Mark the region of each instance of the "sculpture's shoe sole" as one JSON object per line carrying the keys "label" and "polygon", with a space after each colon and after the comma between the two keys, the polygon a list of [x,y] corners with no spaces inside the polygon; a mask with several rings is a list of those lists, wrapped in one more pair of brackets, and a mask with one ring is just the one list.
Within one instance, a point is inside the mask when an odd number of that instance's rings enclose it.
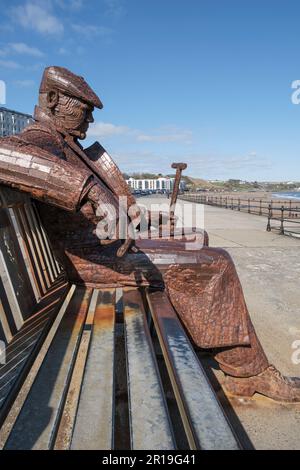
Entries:
{"label": "sculpture's shoe sole", "polygon": [[248,382],[242,380],[242,379],[237,382],[238,379],[233,379],[229,380],[225,380],[223,385],[226,392],[231,395],[233,396],[237,396],[241,397],[250,398],[256,393],[256,390],[254,385]]}

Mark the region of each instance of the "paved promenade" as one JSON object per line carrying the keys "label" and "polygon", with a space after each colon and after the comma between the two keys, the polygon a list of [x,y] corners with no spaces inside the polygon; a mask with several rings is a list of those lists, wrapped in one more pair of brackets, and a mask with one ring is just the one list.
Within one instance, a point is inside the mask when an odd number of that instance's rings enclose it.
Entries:
{"label": "paved promenade", "polygon": [[[210,239],[210,247],[224,247],[231,255],[235,263],[243,288],[247,304],[255,327],[271,363],[275,364],[284,374],[300,376],[300,364],[293,364],[292,357],[294,350],[292,346],[293,342],[300,339],[300,239],[279,235],[274,232],[266,232],[267,218],[210,206],[204,206],[204,223]],[[230,399],[228,402],[218,384],[222,379],[223,374],[216,369],[216,365],[204,355],[203,359],[208,371],[216,381],[216,389],[224,402],[229,415],[237,427],[241,424],[247,433],[244,437],[246,444],[248,438],[256,449],[300,449],[300,405],[279,404],[258,395],[251,399]],[[151,198],[147,197],[138,200],[148,206],[152,203],[169,202],[164,198]]]}

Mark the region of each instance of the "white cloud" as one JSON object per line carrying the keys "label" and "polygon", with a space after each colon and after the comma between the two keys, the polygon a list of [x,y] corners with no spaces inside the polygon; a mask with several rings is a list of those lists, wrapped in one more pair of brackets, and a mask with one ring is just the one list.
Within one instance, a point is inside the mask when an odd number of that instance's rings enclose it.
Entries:
{"label": "white cloud", "polygon": [[83,6],[83,0],[55,0],[56,4],[63,9],[73,10],[75,11],[80,10]]}
{"label": "white cloud", "polygon": [[21,88],[27,88],[35,85],[35,84],[34,80],[33,80],[27,79],[29,80],[16,80],[15,79],[14,84]]}
{"label": "white cloud", "polygon": [[[201,177],[205,179],[213,178],[222,179],[228,179],[232,177],[237,177],[243,179],[263,179],[259,175],[268,172],[274,167],[268,159],[263,157],[257,157],[255,162],[250,160],[248,156],[242,156],[206,155],[194,152],[185,154],[184,160],[188,165],[185,174],[195,177]],[[125,152],[116,150],[110,152],[122,170],[126,172],[148,172],[168,174],[174,172],[171,168],[171,164],[175,161],[182,161],[182,154],[178,152],[170,154],[149,151],[137,150]]]}
{"label": "white cloud", "polygon": [[12,25],[7,23],[5,24],[0,25],[0,32],[6,33],[13,32],[14,29]]}
{"label": "white cloud", "polygon": [[19,69],[23,67],[18,63],[14,61],[10,60],[0,60],[0,67],[16,70],[17,69]]}
{"label": "white cloud", "polygon": [[119,135],[127,135],[131,133],[130,129],[126,126],[116,126],[116,125],[109,123],[100,122],[92,124],[88,132],[88,137],[93,137],[98,138],[109,137]]}
{"label": "white cloud", "polygon": [[8,48],[13,52],[24,55],[29,55],[40,58],[44,56],[44,53],[37,48],[35,47],[31,47],[24,43],[10,43],[9,45],[8,43]]}
{"label": "white cloud", "polygon": [[35,47],[31,47],[24,43],[10,43],[3,47],[0,51],[0,57],[6,57],[13,54],[28,55],[29,55],[40,58],[44,56],[43,52],[39,50],[39,49]]}
{"label": "white cloud", "polygon": [[69,55],[69,51],[65,48],[64,47],[60,47],[58,51],[58,54],[63,55]]}
{"label": "white cloud", "polygon": [[99,122],[91,125],[89,132],[89,136],[101,138],[104,137],[120,136],[120,135],[131,138],[135,141],[142,143],[160,143],[181,142],[187,144],[191,143],[192,135],[192,131],[168,126],[163,127],[152,133],[147,133],[137,129],[133,129],[126,126],[115,125],[110,123]]}
{"label": "white cloud", "polygon": [[232,177],[239,175],[243,178],[247,178],[248,172],[252,174],[263,170],[270,170],[272,167],[272,163],[268,158],[252,154],[255,152],[251,152],[251,154],[238,156],[211,155],[191,154],[186,155],[186,161],[189,162],[189,169],[193,169],[196,175],[204,175],[215,178]]}
{"label": "white cloud", "polygon": [[106,7],[106,14],[109,16],[116,18],[120,18],[125,12],[124,5],[123,7],[123,2],[120,0],[104,0],[104,3]]}
{"label": "white cloud", "polygon": [[24,5],[20,5],[11,9],[11,18],[24,28],[33,30],[43,34],[59,34],[63,33],[64,29],[62,22],[55,16],[50,12],[50,8],[51,4],[48,2],[43,3],[37,2],[29,1]]}
{"label": "white cloud", "polygon": [[95,36],[99,36],[106,37],[111,36],[114,32],[112,29],[104,26],[100,26],[85,24],[72,24],[71,27],[75,32],[83,36],[88,39],[90,39]]}
{"label": "white cloud", "polygon": [[158,133],[150,134],[140,133],[137,137],[138,142],[153,142],[157,143],[178,142],[182,142],[186,144],[190,144],[192,140],[192,133],[190,130],[186,130],[177,128],[165,127],[160,129]]}

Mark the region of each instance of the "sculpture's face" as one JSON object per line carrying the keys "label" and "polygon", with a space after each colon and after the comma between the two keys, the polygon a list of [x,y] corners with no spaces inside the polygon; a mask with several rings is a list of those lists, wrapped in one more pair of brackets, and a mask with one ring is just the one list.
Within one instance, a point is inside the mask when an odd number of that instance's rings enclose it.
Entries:
{"label": "sculpture's face", "polygon": [[57,124],[64,129],[70,134],[80,139],[84,139],[90,124],[94,121],[93,116],[93,107],[77,98],[68,96],[60,92],[54,91],[48,93],[47,100],[47,107],[50,108]]}
{"label": "sculpture's face", "polygon": [[54,113],[56,118],[61,122],[63,126],[70,134],[82,139],[86,138],[86,134],[90,124],[94,121],[92,113],[93,113],[93,107],[86,103],[76,98],[71,97],[64,95],[60,93],[58,102]]}

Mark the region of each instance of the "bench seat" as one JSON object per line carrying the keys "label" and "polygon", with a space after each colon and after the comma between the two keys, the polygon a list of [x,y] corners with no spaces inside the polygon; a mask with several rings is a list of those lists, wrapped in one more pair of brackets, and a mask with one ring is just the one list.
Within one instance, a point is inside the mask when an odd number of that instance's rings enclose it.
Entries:
{"label": "bench seat", "polygon": [[[229,424],[186,335],[171,305],[163,292],[146,292],[146,309],[143,294],[138,288],[112,289],[94,289],[72,286],[54,321],[48,327],[48,331],[38,355],[36,355],[15,399],[2,424],[0,432],[0,446],[5,449],[114,449],[115,423],[115,366],[116,357],[114,349],[117,315],[124,328],[128,401],[129,426],[121,431],[130,433],[130,449],[173,449],[177,447],[164,389],[155,352],[154,339],[156,333],[169,376],[188,444],[191,449],[238,449],[239,444]],[[150,334],[149,320],[155,323]],[[116,304],[124,307],[116,314]]]}

